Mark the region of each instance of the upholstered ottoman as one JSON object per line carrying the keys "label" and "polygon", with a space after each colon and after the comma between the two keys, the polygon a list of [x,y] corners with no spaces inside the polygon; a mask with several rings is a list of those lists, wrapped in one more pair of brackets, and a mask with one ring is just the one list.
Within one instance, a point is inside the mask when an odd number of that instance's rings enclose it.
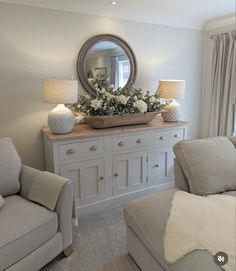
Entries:
{"label": "upholstered ottoman", "polygon": [[189,254],[171,266],[164,260],[163,243],[165,225],[169,215],[169,211],[171,206],[171,202],[173,195],[176,189],[159,192],[152,195],[134,201],[130,203],[125,207],[124,211],[127,228],[126,239],[127,237],[127,248],[130,255],[141,269],[143,271],[198,271],[202,270],[213,271],[221,271],[222,269],[218,266],[215,263],[212,255],[206,251],[195,251]]}

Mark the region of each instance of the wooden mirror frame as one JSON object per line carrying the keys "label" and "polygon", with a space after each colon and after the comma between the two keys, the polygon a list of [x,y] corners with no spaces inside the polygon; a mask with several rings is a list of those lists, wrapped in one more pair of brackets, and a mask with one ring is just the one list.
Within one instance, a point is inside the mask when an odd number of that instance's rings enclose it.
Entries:
{"label": "wooden mirror frame", "polygon": [[127,88],[131,87],[134,83],[136,79],[137,71],[137,65],[135,55],[132,49],[126,41],[119,37],[115,35],[109,34],[100,34],[102,35],[97,35],[90,38],[84,43],[80,50],[77,60],[77,73],[81,83],[85,89],[87,91],[93,95],[96,96],[96,90],[89,84],[85,70],[85,60],[88,50],[94,45],[98,42],[107,41],[112,42],[116,44],[122,48],[128,57],[128,58],[130,62],[130,75],[128,80],[126,84],[123,88]]}

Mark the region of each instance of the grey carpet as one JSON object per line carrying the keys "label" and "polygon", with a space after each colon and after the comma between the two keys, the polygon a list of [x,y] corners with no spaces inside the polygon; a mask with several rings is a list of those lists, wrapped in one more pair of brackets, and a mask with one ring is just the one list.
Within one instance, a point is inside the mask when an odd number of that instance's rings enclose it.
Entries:
{"label": "grey carpet", "polygon": [[126,246],[126,239],[125,222],[123,218],[123,208],[117,208],[115,209],[109,210],[98,215],[80,219],[78,228],[74,232],[74,239],[73,246],[74,252],[70,257],[66,258],[60,255],[40,271],[137,271],[139,270],[127,253]]}

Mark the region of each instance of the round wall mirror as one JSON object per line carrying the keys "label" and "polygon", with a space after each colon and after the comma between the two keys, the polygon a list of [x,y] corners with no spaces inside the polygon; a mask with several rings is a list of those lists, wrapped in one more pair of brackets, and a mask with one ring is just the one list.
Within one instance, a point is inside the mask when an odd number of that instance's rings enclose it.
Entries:
{"label": "round wall mirror", "polygon": [[84,88],[89,92],[94,95],[96,95],[96,90],[94,86],[96,86],[96,82],[101,82],[100,86],[104,80],[109,85],[113,84],[115,89],[119,92],[119,89],[128,88],[135,82],[137,70],[137,66],[135,56],[132,50],[128,44],[122,39],[113,35],[105,34],[95,36],[86,41],[80,50],[77,62],[77,70],[79,78]]}

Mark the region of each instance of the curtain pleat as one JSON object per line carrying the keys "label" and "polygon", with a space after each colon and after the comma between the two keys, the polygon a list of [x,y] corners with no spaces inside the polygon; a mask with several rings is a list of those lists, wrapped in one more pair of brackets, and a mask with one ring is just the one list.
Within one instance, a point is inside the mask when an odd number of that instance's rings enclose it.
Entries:
{"label": "curtain pleat", "polygon": [[210,108],[210,115],[209,136],[231,136],[233,129],[233,105],[236,104],[236,33],[232,32],[217,35],[213,37],[214,43],[212,66],[212,75],[211,90],[212,96]]}

